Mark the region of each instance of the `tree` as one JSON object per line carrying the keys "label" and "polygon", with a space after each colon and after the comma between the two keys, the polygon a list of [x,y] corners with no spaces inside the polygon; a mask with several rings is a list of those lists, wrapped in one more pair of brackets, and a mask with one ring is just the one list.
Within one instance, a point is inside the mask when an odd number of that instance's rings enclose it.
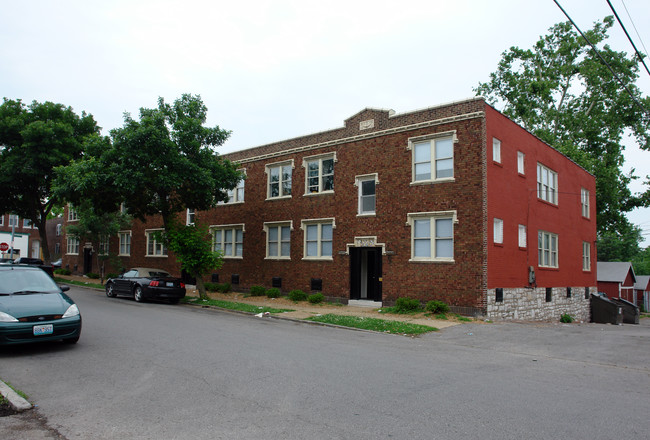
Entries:
{"label": "tree", "polygon": [[598,257],[598,261],[632,261],[640,252],[639,244],[642,240],[641,229],[637,226],[629,224],[617,232],[606,231],[599,235],[597,243]]}
{"label": "tree", "polygon": [[649,246],[639,252],[632,260],[633,267],[636,275],[650,275],[650,246]]}
{"label": "tree", "polygon": [[84,142],[89,136],[99,133],[99,128],[91,115],[84,113],[79,117],[72,108],[50,102],[40,103],[35,101],[27,107],[21,100],[10,100],[5,98],[0,108],[0,189],[0,213],[11,212],[29,220],[38,228],[45,262],[50,262],[50,252],[47,242],[46,221],[53,208],[62,202],[52,192],[53,169],[81,156]]}
{"label": "tree", "polygon": [[[650,98],[642,96],[635,84],[638,77],[638,61],[605,45],[598,50],[632,94],[625,90],[584,39],[574,31],[569,21],[552,26],[549,34],[541,38],[532,49],[524,50],[514,46],[504,53],[496,71],[491,74],[489,82],[480,84],[474,91],[485,96],[492,105],[503,104],[503,113],[595,175],[597,180],[597,220],[599,234],[625,232],[630,226],[624,212],[650,204],[650,190],[633,196],[628,186],[631,180],[636,178],[632,173],[625,175],[621,169],[624,161],[622,139],[629,132],[642,149],[650,150]],[[613,17],[607,17],[601,22],[596,22],[593,29],[585,32],[587,39],[596,46],[607,38],[607,32],[613,23]]]}
{"label": "tree", "polygon": [[[243,176],[236,165],[221,157],[213,150],[226,140],[231,133],[218,127],[205,127],[207,109],[199,96],[185,94],[171,105],[159,98],[158,107],[153,109],[140,108],[140,121],[134,120],[129,114],[125,114],[123,127],[110,131],[111,139],[96,137],[89,139],[84,157],[57,171],[57,193],[72,203],[78,203],[84,200],[90,201],[97,213],[114,212],[122,201],[130,215],[143,221],[152,216],[159,215],[168,234],[169,247],[178,251],[176,255],[183,265],[186,260],[196,258],[193,254],[186,257],[180,252],[187,248],[172,242],[183,233],[172,233],[172,229],[180,229],[174,222],[179,213],[188,209],[207,210],[228,199],[227,191],[235,187]],[[198,279],[202,273],[192,273]]]}

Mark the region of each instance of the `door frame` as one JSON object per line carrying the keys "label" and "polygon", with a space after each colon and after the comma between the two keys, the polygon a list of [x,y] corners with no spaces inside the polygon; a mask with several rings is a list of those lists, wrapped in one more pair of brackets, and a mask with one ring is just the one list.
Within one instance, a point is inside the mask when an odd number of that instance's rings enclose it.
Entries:
{"label": "door frame", "polygon": [[[350,262],[350,299],[355,300],[362,300],[382,302],[382,262],[382,247],[373,246],[375,247],[353,247],[349,248]],[[365,274],[365,283],[366,293],[364,298],[362,292]]]}

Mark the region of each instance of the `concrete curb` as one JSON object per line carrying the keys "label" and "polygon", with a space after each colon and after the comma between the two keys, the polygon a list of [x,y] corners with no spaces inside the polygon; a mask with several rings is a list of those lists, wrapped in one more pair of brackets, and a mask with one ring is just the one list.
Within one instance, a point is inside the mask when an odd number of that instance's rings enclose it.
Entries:
{"label": "concrete curb", "polygon": [[0,392],[8,401],[11,407],[16,411],[20,412],[34,408],[33,405],[16,393],[12,388],[7,385],[2,381],[0,381]]}

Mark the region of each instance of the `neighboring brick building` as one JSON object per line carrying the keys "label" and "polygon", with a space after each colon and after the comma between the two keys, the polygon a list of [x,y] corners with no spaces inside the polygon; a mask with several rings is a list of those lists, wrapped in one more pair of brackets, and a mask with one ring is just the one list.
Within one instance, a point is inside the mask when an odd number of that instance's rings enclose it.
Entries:
{"label": "neighboring brick building", "polygon": [[[14,232],[13,243],[14,253],[13,258],[23,257],[42,258],[40,233],[36,227],[32,225],[30,221],[19,217],[13,214],[2,214],[0,217],[0,243],[6,243],[11,249],[12,228]],[[0,251],[0,258],[10,258],[11,250],[4,252]]]}
{"label": "neighboring brick building", "polygon": [[[188,220],[210,225],[214,246],[225,253],[224,266],[213,275],[221,282],[237,281],[239,287],[280,285],[282,290],[322,291],[330,299],[375,301],[377,305],[393,303],[399,297],[443,300],[459,312],[497,319],[555,320],[565,312],[582,321],[589,318],[588,292],[596,289],[596,251],[595,178],[562,154],[548,146],[484,102],[482,97],[401,114],[386,110],[366,109],[347,119],[343,127],[225,155],[245,169],[246,182],[232,192],[231,201],[206,212],[187,213]],[[146,265],[179,271],[173,257],[166,257],[162,245],[146,239],[161,223],[153,220],[143,225],[136,221],[131,229],[110,240],[111,249],[120,249],[124,266]],[[90,252],[92,244],[77,246],[63,263],[80,265],[83,246]]]}

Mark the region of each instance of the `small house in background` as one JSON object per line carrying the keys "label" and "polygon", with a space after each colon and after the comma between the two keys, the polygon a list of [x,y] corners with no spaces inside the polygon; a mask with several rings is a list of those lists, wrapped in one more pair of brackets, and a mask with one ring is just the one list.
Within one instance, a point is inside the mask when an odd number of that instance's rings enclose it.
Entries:
{"label": "small house in background", "polygon": [[634,285],[634,292],[636,300],[636,305],[640,307],[642,306],[645,311],[650,310],[650,276],[643,275],[636,277],[636,282]]}
{"label": "small house in background", "polygon": [[631,262],[597,262],[597,277],[598,291],[604,293],[611,299],[621,298],[625,300],[638,305],[635,299],[635,284],[637,281]]}

